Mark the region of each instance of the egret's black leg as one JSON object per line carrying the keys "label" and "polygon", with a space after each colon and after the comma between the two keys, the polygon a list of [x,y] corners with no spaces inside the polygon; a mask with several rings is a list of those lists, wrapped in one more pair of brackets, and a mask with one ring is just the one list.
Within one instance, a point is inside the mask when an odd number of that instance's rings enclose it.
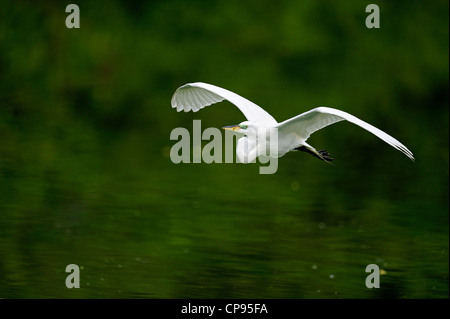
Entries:
{"label": "egret's black leg", "polygon": [[295,148],[295,150],[303,151],[308,153],[312,155],[321,160],[323,160],[329,162],[333,161],[335,159],[329,156],[331,155],[325,150],[319,150],[318,153],[320,154],[318,154],[306,147],[302,145],[302,146]]}

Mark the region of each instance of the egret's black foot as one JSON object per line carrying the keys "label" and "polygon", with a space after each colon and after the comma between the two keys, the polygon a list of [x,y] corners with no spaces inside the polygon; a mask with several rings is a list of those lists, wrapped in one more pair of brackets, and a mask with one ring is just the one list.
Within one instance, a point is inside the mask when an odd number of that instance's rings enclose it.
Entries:
{"label": "egret's black foot", "polygon": [[330,162],[334,160],[326,150],[320,150],[318,151],[320,155],[321,155],[324,160]]}
{"label": "egret's black foot", "polygon": [[326,150],[314,151],[302,145],[302,146],[295,148],[295,150],[306,152],[312,155],[321,160],[328,162],[330,162],[334,160],[334,158],[330,157],[330,155]]}

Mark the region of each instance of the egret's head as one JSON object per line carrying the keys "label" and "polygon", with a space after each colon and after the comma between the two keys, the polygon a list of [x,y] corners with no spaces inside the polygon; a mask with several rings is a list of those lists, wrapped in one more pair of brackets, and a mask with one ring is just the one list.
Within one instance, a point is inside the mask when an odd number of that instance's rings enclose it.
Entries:
{"label": "egret's head", "polygon": [[256,127],[253,123],[248,121],[245,121],[237,125],[233,125],[227,126],[222,127],[223,129],[232,131],[243,134],[247,135],[250,134],[255,131]]}

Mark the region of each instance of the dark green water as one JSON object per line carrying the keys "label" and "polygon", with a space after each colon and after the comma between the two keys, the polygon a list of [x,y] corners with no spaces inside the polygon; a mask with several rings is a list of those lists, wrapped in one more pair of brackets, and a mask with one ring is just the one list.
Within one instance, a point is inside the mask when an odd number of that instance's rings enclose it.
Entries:
{"label": "dark green water", "polygon": [[[248,2],[213,0],[207,8],[202,1],[155,1],[150,3],[118,1],[79,2],[81,13],[81,29],[65,28],[65,7],[52,2],[3,2],[0,6],[0,298],[449,298],[448,1],[383,3],[381,29],[371,31],[364,26],[366,15],[362,2],[282,1]],[[169,107],[171,97],[177,86],[194,81],[203,81],[230,89],[261,105],[280,121],[320,105],[338,108],[353,114],[396,137],[415,153],[416,163],[373,136],[348,123],[338,123],[314,134],[308,142],[318,149],[327,149],[336,160],[330,166],[304,153],[290,153],[279,160],[276,175],[259,175],[259,165],[225,164],[175,164],[170,161],[171,131],[178,126],[192,131],[192,119],[202,119],[202,128],[237,124],[245,118],[227,101],[194,113],[178,113]],[[66,289],[66,265],[80,266],[80,289]],[[380,288],[367,289],[365,282],[369,263],[381,268]]]}
{"label": "dark green water", "polygon": [[[70,145],[70,141],[48,141],[46,155],[40,153],[43,145],[28,136],[18,138],[12,148],[17,149],[19,158],[2,158],[0,251],[1,257],[0,294],[7,298],[50,297],[127,298],[131,297],[160,298],[251,298],[417,298],[448,297],[448,214],[442,203],[444,190],[420,188],[423,179],[416,175],[422,165],[420,155],[415,164],[399,153],[374,140],[374,145],[383,149],[382,156],[370,162],[355,158],[352,148],[336,150],[336,166],[327,165],[303,153],[292,153],[280,159],[278,172],[273,175],[258,175],[258,165],[222,164],[173,164],[167,156],[168,144],[161,148],[132,137],[104,140],[90,145]],[[386,272],[381,278],[381,288],[369,290],[365,285],[365,266],[375,263]],[[65,267],[73,263],[81,266],[80,289],[67,289]]]}

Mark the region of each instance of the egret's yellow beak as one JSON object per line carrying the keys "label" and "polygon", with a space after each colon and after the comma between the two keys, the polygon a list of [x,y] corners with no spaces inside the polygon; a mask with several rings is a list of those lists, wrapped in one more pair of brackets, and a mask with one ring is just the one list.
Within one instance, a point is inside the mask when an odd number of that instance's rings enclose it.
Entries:
{"label": "egret's yellow beak", "polygon": [[240,126],[238,125],[229,125],[231,126],[226,126],[222,127],[223,129],[232,131],[236,131],[240,130]]}

